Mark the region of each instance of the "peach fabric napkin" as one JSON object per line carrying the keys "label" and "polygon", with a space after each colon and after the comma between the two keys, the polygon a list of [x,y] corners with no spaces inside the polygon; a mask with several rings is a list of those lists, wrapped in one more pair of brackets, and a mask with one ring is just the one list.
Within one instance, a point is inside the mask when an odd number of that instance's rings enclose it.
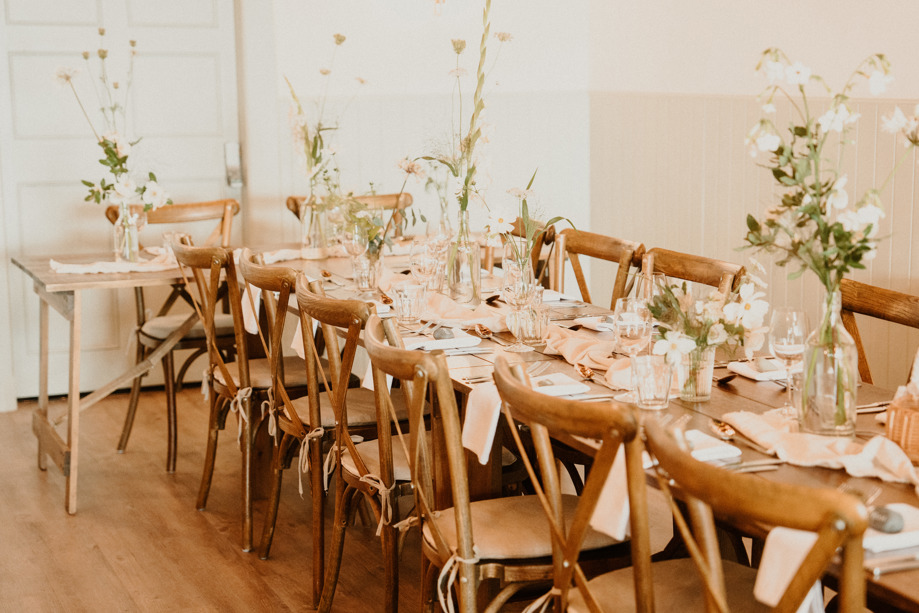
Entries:
{"label": "peach fabric napkin", "polygon": [[880,435],[874,437],[866,443],[854,439],[830,437],[792,431],[787,419],[782,416],[780,410],[776,409],[762,414],[742,411],[725,414],[722,419],[751,439],[790,464],[802,466],[818,466],[836,469],[844,469],[850,475],[856,477],[874,477],[891,482],[904,482],[919,486],[919,477],[909,458],[895,443]]}
{"label": "peach fabric napkin", "polygon": [[[816,533],[778,527],[771,530],[766,539],[760,565],[754,587],[754,598],[770,607],[776,606],[817,538]],[[822,584],[818,580],[811,589],[798,609],[796,613],[824,613]]]}
{"label": "peach fabric napkin", "polygon": [[596,371],[606,371],[602,378],[614,389],[628,390],[632,389],[630,362],[628,358],[614,358],[612,353],[616,346],[615,342],[600,340],[593,334],[589,332],[573,331],[554,325],[550,325],[547,337],[547,343],[544,353],[548,355],[561,355],[568,363],[575,365],[582,364]]}
{"label": "peach fabric napkin", "polygon": [[462,432],[462,442],[464,447],[477,455],[480,464],[484,465],[488,462],[501,410],[501,400],[495,384],[491,382],[476,385],[468,395]]}
{"label": "peach fabric napkin", "polygon": [[475,308],[459,304],[444,294],[432,291],[428,292],[426,308],[422,318],[426,321],[438,321],[449,327],[471,328],[478,323],[483,324],[494,332],[507,331],[504,314],[482,302]]}

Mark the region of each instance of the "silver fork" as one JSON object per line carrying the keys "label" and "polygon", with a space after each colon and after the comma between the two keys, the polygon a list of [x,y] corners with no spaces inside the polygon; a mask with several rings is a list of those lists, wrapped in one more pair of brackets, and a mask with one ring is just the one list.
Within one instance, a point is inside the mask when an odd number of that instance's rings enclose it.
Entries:
{"label": "silver fork", "polygon": [[412,336],[423,335],[436,329],[442,326],[442,324],[438,324],[433,321],[429,321],[420,328],[416,330],[410,330],[403,332],[402,336]]}

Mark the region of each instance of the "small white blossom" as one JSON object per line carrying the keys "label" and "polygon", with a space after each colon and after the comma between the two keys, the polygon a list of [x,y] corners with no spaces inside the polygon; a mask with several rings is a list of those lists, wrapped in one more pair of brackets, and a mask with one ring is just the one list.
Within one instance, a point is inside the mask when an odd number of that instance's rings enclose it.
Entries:
{"label": "small white blossom", "polygon": [[780,138],[777,134],[763,133],[756,140],[756,146],[760,151],[769,152],[773,152],[777,150],[782,142]]}
{"label": "small white blossom", "polygon": [[844,189],[847,182],[847,176],[845,175],[838,178],[827,198],[827,207],[834,208],[840,210],[844,209],[848,206],[849,200],[848,194]]}
{"label": "small white blossom", "polygon": [[764,66],[764,73],[769,84],[775,84],[783,78],[785,73],[785,67],[782,63],[774,61],[767,61]]}
{"label": "small white blossom", "polygon": [[756,291],[756,286],[752,283],[743,283],[738,292],[738,300],[725,305],[723,310],[725,317],[729,322],[742,324],[745,329],[760,327],[768,309],[768,303],[764,300],[759,300],[766,294]]}
{"label": "small white blossom", "polygon": [[72,81],[73,77],[78,74],[79,70],[74,68],[68,67],[58,67],[55,71],[55,78],[61,85],[65,85]]}
{"label": "small white blossom", "polygon": [[169,197],[165,190],[154,181],[148,181],[145,185],[143,191],[143,199],[144,203],[151,205],[154,210],[166,204]]}
{"label": "small white blossom", "polygon": [[717,346],[722,344],[727,341],[728,335],[723,324],[719,323],[715,323],[709,330],[706,342],[711,346]]}
{"label": "small white blossom", "polygon": [[510,233],[513,229],[513,222],[505,215],[495,212],[490,212],[487,224],[488,232],[491,234],[505,234]]}
{"label": "small white blossom", "polygon": [[850,125],[857,121],[860,116],[860,113],[851,113],[847,105],[841,104],[830,109],[818,119],[818,124],[822,130],[829,131],[842,132],[846,125]]}
{"label": "small white blossom", "polygon": [[664,338],[655,342],[651,352],[655,355],[665,355],[668,363],[677,364],[681,361],[683,355],[687,354],[695,349],[696,343],[689,337],[677,331],[668,331],[664,334]]}
{"label": "small white blossom", "polygon": [[137,194],[137,187],[134,181],[129,177],[123,177],[116,181],[114,185],[113,190],[109,198],[112,203],[119,205],[125,203],[129,203]]}
{"label": "small white blossom", "polygon": [[810,78],[811,74],[811,70],[800,62],[796,62],[793,64],[785,68],[785,73],[786,79],[789,84],[794,86],[796,85],[801,86],[806,85]]}
{"label": "small white blossom", "polygon": [[774,114],[776,111],[776,107],[771,103],[767,103],[762,106],[762,111],[767,114]]}
{"label": "small white blossom", "polygon": [[889,74],[885,74],[882,70],[874,70],[868,78],[870,94],[877,96],[885,92],[888,86],[893,80],[893,76]]}
{"label": "small white blossom", "polygon": [[745,329],[744,340],[744,347],[746,359],[751,359],[756,351],[762,348],[765,342],[766,335],[769,331],[769,327],[760,327],[753,329]]}
{"label": "small white blossom", "polygon": [[905,128],[908,124],[908,120],[906,116],[900,108],[897,106],[891,115],[882,117],[882,130],[889,133],[896,133]]}

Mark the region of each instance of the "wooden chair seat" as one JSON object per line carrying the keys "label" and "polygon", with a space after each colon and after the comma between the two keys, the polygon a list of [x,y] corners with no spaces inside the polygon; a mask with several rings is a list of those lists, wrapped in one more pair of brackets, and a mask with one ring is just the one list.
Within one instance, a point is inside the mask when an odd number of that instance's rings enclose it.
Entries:
{"label": "wooden chair seat", "polygon": [[[307,386],[307,378],[304,372],[304,361],[296,356],[284,356],[285,384],[289,389]],[[270,361],[266,358],[249,360],[250,385],[254,388],[261,388],[266,389],[271,387],[271,376]],[[222,371],[217,370],[214,374],[215,382],[225,386],[226,384]],[[234,368],[235,363],[227,363],[228,367]]]}
{"label": "wooden chair seat", "polygon": [[[537,496],[528,495],[475,501],[469,505],[476,550],[481,560],[531,559],[545,557],[547,564],[551,564],[552,546],[547,518]],[[440,515],[432,519],[451,547],[456,547],[456,521],[453,507],[440,511]],[[585,535],[582,551],[604,548],[619,543],[610,537],[591,529]],[[571,523],[578,503],[578,497],[573,495],[562,495],[562,506],[567,525]],[[431,527],[427,522],[422,530],[426,548],[433,550],[434,545]]]}
{"label": "wooden chair seat", "polygon": [[[377,423],[377,412],[373,390],[362,388],[351,388],[348,392],[347,404],[348,418],[349,425],[357,427]],[[321,424],[324,428],[334,427],[336,420],[332,405],[327,393],[323,391],[319,395],[321,404],[320,408]],[[293,405],[298,414],[307,414],[309,403],[309,397],[303,397],[291,400]],[[403,401],[397,400],[401,398],[401,394],[394,394],[394,406],[398,414],[405,415],[406,409]]]}
{"label": "wooden chair seat", "polygon": [[[704,613],[706,609],[705,589],[701,581],[695,564],[688,558],[654,563],[654,600],[657,611],[678,611],[682,613]],[[588,586],[595,599],[603,605],[603,610],[625,613],[636,611],[633,567],[628,567],[611,573],[607,573],[589,581]],[[756,575],[756,569],[724,560],[723,565],[729,610],[746,613],[756,613],[762,611],[771,611],[770,607],[756,601],[751,597]],[[572,590],[568,609],[569,613],[588,613],[589,609],[580,591]]]}
{"label": "wooden chair seat", "polygon": [[[143,324],[140,331],[141,335],[158,342],[164,340],[182,324],[187,318],[187,314],[177,314],[154,317]],[[214,325],[218,336],[233,339],[234,329],[233,318],[231,314],[220,313],[215,315]],[[205,338],[205,329],[199,320],[183,338],[199,340]]]}
{"label": "wooden chair seat", "polygon": [[[381,462],[379,452],[379,446],[377,441],[366,441],[355,446],[369,474],[379,475],[381,471]],[[411,481],[411,468],[404,450],[401,445],[395,445],[393,449],[392,460],[393,477],[395,481]],[[345,449],[341,457],[341,468],[354,476],[359,476],[360,472],[349,450]],[[425,435],[430,441],[430,432]]]}

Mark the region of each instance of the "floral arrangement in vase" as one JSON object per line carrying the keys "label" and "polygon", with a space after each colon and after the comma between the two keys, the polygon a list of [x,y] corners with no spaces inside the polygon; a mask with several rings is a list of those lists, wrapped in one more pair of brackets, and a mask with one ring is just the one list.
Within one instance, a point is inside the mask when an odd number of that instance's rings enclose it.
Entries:
{"label": "floral arrangement in vase", "polygon": [[[110,53],[105,47],[105,28],[99,28],[100,46],[94,55],[87,50],[82,53],[87,71],[92,79],[104,129],[97,129],[73,82],[78,70],[66,67],[58,68],[55,74],[58,81],[71,90],[99,146],[103,151],[103,158],[98,161],[108,170],[109,181],[105,175],[98,183],[86,180],[81,181],[89,190],[84,200],[98,203],[109,202],[120,207],[120,217],[115,226],[115,253],[117,258],[137,262],[138,254],[137,229],[143,223],[139,214],[130,210],[130,205],[142,203],[144,212],[173,202],[159,184],[153,172],[148,172],[146,182],[136,183],[128,166],[128,160],[134,146],[140,142],[140,138],[132,140],[128,135],[127,112],[133,78],[133,61],[136,54],[136,40],[129,41],[130,50],[128,70],[123,81],[117,81],[110,78],[107,62]],[[93,58],[98,59],[98,69],[93,69]]]}
{"label": "floral arrangement in vase", "polygon": [[[456,196],[459,208],[459,217],[456,237],[450,249],[447,267],[447,273],[452,297],[459,302],[477,304],[480,299],[480,259],[479,246],[471,237],[468,215],[468,206],[472,200],[483,201],[476,182],[478,169],[477,144],[484,142],[482,114],[485,109],[486,62],[488,55],[488,44],[491,37],[491,0],[485,0],[483,15],[483,27],[475,76],[476,83],[472,98],[472,107],[468,120],[463,117],[462,83],[467,71],[460,66],[461,57],[467,46],[464,39],[452,39],[451,44],[456,57],[456,66],[449,74],[455,78],[454,92],[458,102],[453,105],[456,111],[451,132],[451,147],[448,152],[421,157],[445,166],[459,184]],[[495,38],[502,44],[511,40],[512,36],[505,32],[495,33]]]}
{"label": "floral arrangement in vase", "polygon": [[[860,114],[853,110],[850,97],[858,82],[866,81],[873,96],[883,92],[892,79],[889,60],[882,54],[871,55],[859,64],[840,90],[834,93],[823,79],[801,63],[792,61],[780,50],[772,47],[764,52],[757,68],[769,81],[761,95],[763,115],[745,139],[753,157],[765,152],[770,158],[765,165],[780,186],[781,198],[760,218],[748,214],[746,246],[778,255],[777,265],[798,264],[788,278],[797,278],[809,269],[819,280],[826,292],[820,324],[808,340],[805,356],[802,423],[808,431],[848,435],[854,433],[857,355],[854,344],[840,322],[840,282],[850,270],[866,268],[864,264],[875,257],[880,237],[877,230],[884,215],[881,196],[896,171],[919,141],[919,118],[906,116],[899,108],[883,120],[884,131],[903,134],[907,149],[880,186],[867,189],[857,201],[849,198],[848,178],[841,170],[842,156]],[[783,95],[790,103],[795,116],[786,130],[780,130],[774,120],[774,99]],[[820,114],[807,92],[811,84],[830,97],[829,108]]]}
{"label": "floral arrangement in vase", "polygon": [[659,323],[653,339],[652,354],[666,356],[667,361],[674,365],[680,374],[681,394],[688,399],[704,398],[710,393],[715,350],[724,345],[732,354],[742,347],[748,359],[763,346],[769,328],[764,326],[765,316],[769,308],[762,291],[764,284],[757,276],[745,275],[735,289],[725,293],[714,289],[702,299],[696,299],[685,283],[677,284],[664,284],[656,289],[647,305],[652,317]]}
{"label": "floral arrangement in vase", "polygon": [[[324,81],[322,94],[315,102],[315,120],[311,120],[306,106],[287,77],[284,78],[291,96],[290,123],[294,146],[304,165],[309,191],[307,197],[300,206],[301,240],[304,257],[325,257],[330,240],[325,215],[330,206],[322,189],[328,183],[324,176],[334,165],[334,149],[326,142],[327,134],[339,128],[340,117],[350,104],[354,96],[347,103],[339,116],[332,120],[326,118],[327,96],[338,48],[347,40],[345,35],[337,33],[333,35],[333,50],[328,66],[318,69]],[[355,81],[359,87],[366,83],[365,79],[356,76]]]}

